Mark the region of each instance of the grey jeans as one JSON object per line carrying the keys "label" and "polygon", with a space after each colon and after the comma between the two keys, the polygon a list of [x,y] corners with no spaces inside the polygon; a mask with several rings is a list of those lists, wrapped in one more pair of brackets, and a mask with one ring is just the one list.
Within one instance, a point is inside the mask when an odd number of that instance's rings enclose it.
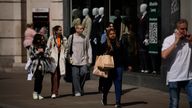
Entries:
{"label": "grey jeans", "polygon": [[79,93],[83,94],[84,92],[84,90],[83,90],[86,79],[86,76],[88,72],[88,68],[87,65],[79,66],[77,66],[73,65],[72,68],[72,81],[73,89],[73,93]]}

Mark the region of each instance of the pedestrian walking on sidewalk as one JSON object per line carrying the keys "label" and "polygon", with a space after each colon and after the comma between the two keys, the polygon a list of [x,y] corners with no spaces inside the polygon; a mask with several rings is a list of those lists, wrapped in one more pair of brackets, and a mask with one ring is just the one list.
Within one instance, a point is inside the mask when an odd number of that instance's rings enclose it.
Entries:
{"label": "pedestrian walking on sidewalk", "polygon": [[114,82],[115,92],[115,107],[117,108],[121,108],[121,103],[122,85],[122,78],[124,67],[127,68],[129,67],[129,59],[127,55],[128,55],[127,47],[124,46],[122,42],[119,42],[116,37],[116,33],[114,29],[111,29],[107,30],[107,41],[101,45],[103,46],[99,47],[101,48],[101,54],[108,54],[114,57],[114,63],[115,67],[108,72],[108,78],[100,77],[103,83],[102,96],[102,97],[101,101],[103,105],[107,105],[107,97],[110,89],[112,85],[112,82]]}
{"label": "pedestrian walking on sidewalk", "polygon": [[26,29],[24,35],[25,37],[23,43],[24,47],[27,49],[27,58],[29,58],[29,49],[32,44],[33,39],[36,33],[36,32],[33,27],[35,26],[31,23],[26,25]]}
{"label": "pedestrian walking on sidewalk", "polygon": [[84,27],[80,24],[79,24],[75,26],[75,28],[76,32],[73,34],[69,36],[68,40],[69,50],[72,53],[70,54],[69,52],[68,56],[70,60],[70,62],[72,66],[72,91],[74,96],[82,96],[84,93],[84,85],[87,79],[87,75],[89,75],[89,73],[88,69],[90,65],[92,62],[92,50],[89,39],[84,35],[82,34],[84,29]]}
{"label": "pedestrian walking on sidewalk", "polygon": [[65,61],[67,54],[67,48],[68,50],[67,43],[67,39],[66,37],[62,35],[62,27],[58,25],[54,26],[52,30],[53,34],[54,35],[50,36],[47,42],[47,45],[50,50],[51,54],[50,52],[50,56],[52,59],[52,61],[51,61],[54,66],[52,67],[53,69],[53,73],[51,73],[51,98],[55,98],[59,95],[58,93],[60,84],[60,80],[61,76],[65,75],[66,65],[65,66]]}
{"label": "pedestrian walking on sidewalk", "polygon": [[31,61],[31,63],[29,67],[28,67],[34,78],[34,86],[33,99],[38,99],[40,100],[44,98],[41,96],[42,86],[43,79],[44,75],[46,72],[48,68],[47,66],[48,56],[49,58],[48,53],[48,51],[46,47],[46,43],[43,36],[39,34],[36,34],[33,39],[32,44],[29,48],[29,53]]}
{"label": "pedestrian walking on sidewalk", "polygon": [[163,59],[166,59],[167,65],[168,66],[167,73],[167,83],[169,90],[170,99],[169,108],[179,108],[179,104],[180,94],[181,88],[184,88],[187,94],[189,103],[190,104],[190,108],[192,108],[192,35],[187,32],[188,28],[188,24],[187,20],[183,19],[180,19],[176,24],[176,28],[175,32],[171,35],[165,38],[163,43],[162,48],[161,54]]}

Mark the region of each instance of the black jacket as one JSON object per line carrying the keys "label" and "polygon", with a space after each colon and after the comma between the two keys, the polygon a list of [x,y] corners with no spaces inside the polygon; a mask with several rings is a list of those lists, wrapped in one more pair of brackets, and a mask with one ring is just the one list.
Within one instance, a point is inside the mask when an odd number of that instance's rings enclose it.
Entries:
{"label": "black jacket", "polygon": [[113,49],[113,51],[107,51],[107,42],[103,43],[100,48],[100,55],[104,54],[108,54],[113,56],[114,57],[114,61],[115,67],[123,66],[123,67],[127,68],[128,66],[129,64],[130,66],[130,60],[128,54],[128,50],[127,46],[123,44],[124,43],[120,41],[120,47],[118,47],[114,44],[117,44],[114,42],[112,43]]}

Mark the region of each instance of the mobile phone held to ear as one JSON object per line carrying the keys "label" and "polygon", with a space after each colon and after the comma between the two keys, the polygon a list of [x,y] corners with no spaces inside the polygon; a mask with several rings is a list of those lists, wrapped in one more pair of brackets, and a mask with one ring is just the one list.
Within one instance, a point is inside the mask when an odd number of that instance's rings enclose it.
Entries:
{"label": "mobile phone held to ear", "polygon": [[179,32],[176,28],[174,31],[175,33]]}

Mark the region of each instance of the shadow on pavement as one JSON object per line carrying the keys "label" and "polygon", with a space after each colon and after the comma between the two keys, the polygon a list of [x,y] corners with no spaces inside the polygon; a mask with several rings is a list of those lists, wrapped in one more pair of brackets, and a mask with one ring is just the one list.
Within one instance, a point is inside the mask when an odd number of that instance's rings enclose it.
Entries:
{"label": "shadow on pavement", "polygon": [[[122,103],[121,104],[122,108],[123,106],[126,107],[124,106],[129,106],[141,104],[148,104],[148,102],[142,101],[133,101],[135,102]],[[116,104],[108,104],[105,106],[114,106]]]}
{"label": "shadow on pavement", "polygon": [[90,95],[101,94],[98,92],[88,92],[84,93],[84,95]]}
{"label": "shadow on pavement", "polygon": [[136,87],[132,88],[122,90],[122,95],[123,95],[136,89],[139,89]]}
{"label": "shadow on pavement", "polygon": [[148,104],[148,102],[142,101],[133,101],[135,102],[122,103],[122,106],[128,106],[140,104]]}

